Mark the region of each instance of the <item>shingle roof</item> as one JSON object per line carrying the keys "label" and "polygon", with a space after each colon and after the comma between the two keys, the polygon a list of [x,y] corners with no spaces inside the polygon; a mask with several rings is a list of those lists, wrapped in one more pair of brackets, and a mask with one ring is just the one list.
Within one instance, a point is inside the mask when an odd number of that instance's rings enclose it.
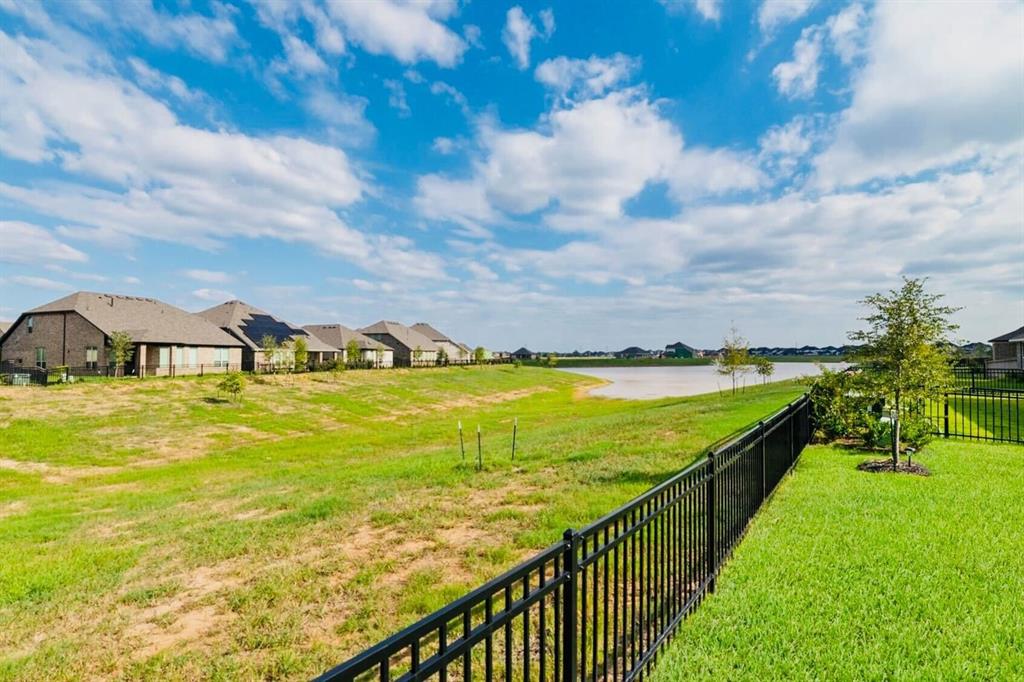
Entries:
{"label": "shingle roof", "polygon": [[671,344],[670,344],[665,347],[667,349],[673,349],[682,348],[687,350],[691,352],[695,352],[697,350],[692,347],[684,343],[680,342],[676,342]]}
{"label": "shingle roof", "polygon": [[440,349],[434,342],[419,332],[397,322],[381,320],[374,324],[357,330],[365,335],[379,334],[391,336],[398,342],[410,350],[419,349],[426,352],[435,352]]}
{"label": "shingle roof", "polygon": [[181,309],[151,298],[89,292],[77,292],[30,310],[26,314],[53,312],[76,312],[108,336],[117,331],[127,332],[135,343],[168,343],[190,345],[239,347],[241,343],[207,320]]}
{"label": "shingle roof", "polygon": [[199,312],[198,316],[229,332],[252,350],[260,350],[262,338],[266,335],[271,335],[280,343],[294,340],[301,337],[306,339],[308,350],[312,352],[334,352],[338,349],[302,328],[297,327],[255,307],[238,300],[232,300]]}
{"label": "shingle roof", "polygon": [[1005,342],[1014,341],[1012,342],[1024,341],[1024,326],[1023,326],[1015,330],[989,340],[989,342]]}
{"label": "shingle roof", "polygon": [[355,340],[361,350],[388,350],[387,346],[359,332],[339,324],[317,324],[315,325],[304,325],[303,328],[317,337],[339,349],[345,349],[350,341]]}
{"label": "shingle roof", "polygon": [[521,347],[512,353],[514,355],[531,355],[534,353],[525,347]]}
{"label": "shingle roof", "polygon": [[411,326],[412,330],[416,331],[425,336],[432,341],[437,342],[444,342],[442,341],[452,342],[451,338],[425,322],[420,322]]}

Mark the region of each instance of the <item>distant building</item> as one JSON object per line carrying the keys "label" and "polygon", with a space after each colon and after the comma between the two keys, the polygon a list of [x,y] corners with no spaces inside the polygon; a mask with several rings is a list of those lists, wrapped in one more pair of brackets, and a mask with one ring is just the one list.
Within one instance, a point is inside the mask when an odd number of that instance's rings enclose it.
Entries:
{"label": "distant building", "polygon": [[614,353],[614,357],[620,359],[635,359],[656,357],[657,353],[653,351],[634,346],[633,346]]}
{"label": "distant building", "polygon": [[702,352],[681,342],[676,342],[665,347],[664,356],[676,358],[694,358],[703,356]]}
{"label": "distant building", "polygon": [[521,347],[511,353],[512,359],[519,360],[529,360],[534,358],[535,354],[531,351],[525,347]]}
{"label": "distant building", "polygon": [[471,353],[467,346],[454,341],[449,337],[427,323],[420,322],[412,325],[411,329],[425,336],[437,345],[440,349],[444,351],[449,361],[460,362],[468,362],[471,358]]}
{"label": "distant building", "polygon": [[987,362],[987,367],[994,369],[1024,369],[1024,326],[989,340],[992,345],[992,359]]}
{"label": "distant building", "polygon": [[0,357],[5,366],[50,368],[60,366],[103,372],[115,362],[108,347],[114,332],[127,332],[134,345],[133,357],[122,370],[125,374],[156,375],[208,373],[240,368],[243,343],[203,318],[152,298],[91,292],[77,292],[23,313],[0,338]]}
{"label": "distant building", "polygon": [[[197,313],[201,317],[219,327],[239,340],[244,346],[242,354],[242,370],[251,371],[271,365],[294,367],[294,342],[300,338],[305,339],[308,352],[308,362],[313,365],[334,359],[340,353],[338,349],[301,328],[293,325],[239,300],[232,300]],[[287,347],[275,349],[271,354],[261,347],[266,336],[274,337],[276,343]]]}
{"label": "distant building", "polygon": [[[340,350],[340,356],[344,361],[352,363],[367,363],[375,367],[393,367],[393,350],[384,344],[359,332],[339,324],[319,324],[315,325],[306,325],[302,328]],[[348,346],[354,340],[359,349],[358,357],[348,357]]]}
{"label": "distant building", "polygon": [[357,330],[361,333],[390,347],[393,351],[395,366],[423,366],[436,364],[438,351],[440,347],[421,333],[397,322],[382,320],[374,324]]}

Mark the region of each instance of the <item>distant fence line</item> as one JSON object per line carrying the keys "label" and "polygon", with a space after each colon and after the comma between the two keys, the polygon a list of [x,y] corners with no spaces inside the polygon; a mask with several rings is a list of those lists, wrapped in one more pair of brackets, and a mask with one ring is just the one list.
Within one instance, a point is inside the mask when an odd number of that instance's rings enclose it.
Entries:
{"label": "distant fence line", "polygon": [[940,400],[926,402],[923,415],[931,422],[933,434],[945,437],[957,437],[998,442],[1024,443],[1024,392],[1016,390],[1007,390],[988,388],[977,388],[973,390],[954,391],[944,394]]}
{"label": "distant fence line", "polygon": [[1003,369],[969,366],[957,366],[953,368],[955,386],[959,390],[976,391],[980,389],[991,389],[1005,391],[1013,391],[1024,392],[1024,369]]}
{"label": "distant fence line", "polygon": [[714,449],[676,475],[580,531],[566,530],[561,542],[317,678],[323,682],[359,680],[491,679],[575,682],[579,680],[632,680],[645,674],[684,619],[714,587],[719,570],[745,532],[749,522],[797,460],[812,434],[810,407],[806,394],[747,432]]}

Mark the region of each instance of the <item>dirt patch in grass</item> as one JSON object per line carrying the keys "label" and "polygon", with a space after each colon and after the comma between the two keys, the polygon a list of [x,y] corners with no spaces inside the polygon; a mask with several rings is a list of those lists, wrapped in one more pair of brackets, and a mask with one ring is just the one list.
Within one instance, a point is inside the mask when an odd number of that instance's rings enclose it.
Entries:
{"label": "dirt patch in grass", "polygon": [[0,505],[0,519],[2,519],[24,513],[29,508],[25,502],[19,500]]}
{"label": "dirt patch in grass", "polygon": [[924,466],[917,462],[900,461],[894,470],[892,459],[880,459],[878,460],[870,460],[863,462],[857,466],[857,470],[873,473],[904,473],[922,476],[930,476],[931,472]]}

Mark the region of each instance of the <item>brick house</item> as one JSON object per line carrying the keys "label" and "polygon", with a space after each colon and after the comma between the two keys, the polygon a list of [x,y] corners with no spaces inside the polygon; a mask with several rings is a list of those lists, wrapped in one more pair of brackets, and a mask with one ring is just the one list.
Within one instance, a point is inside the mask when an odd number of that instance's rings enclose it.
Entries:
{"label": "brick house", "polygon": [[[341,357],[347,362],[357,363],[358,362],[367,363],[374,367],[384,368],[393,366],[393,351],[390,347],[359,332],[339,324],[317,324],[313,325],[304,325],[303,329],[341,350]],[[359,347],[359,356],[355,358],[348,358],[348,344],[354,340]]]}
{"label": "brick house", "polygon": [[0,338],[0,361],[7,368],[32,367],[48,368],[63,366],[74,368],[79,373],[89,372],[104,373],[113,363],[109,347],[111,335],[118,331],[128,333],[134,345],[133,357],[124,369],[124,373],[138,376],[207,373],[240,368],[242,344],[209,322],[186,311],[151,298],[90,292],[77,292],[23,313]]}
{"label": "brick house", "polygon": [[395,366],[423,366],[436,365],[439,346],[422,334],[406,326],[396,322],[382,320],[372,325],[359,329],[360,333],[384,344],[393,350]]}
{"label": "brick house", "polygon": [[411,329],[425,336],[437,345],[440,349],[444,350],[449,361],[456,362],[467,362],[472,359],[472,355],[468,348],[465,344],[460,344],[427,323],[420,322],[412,325]]}
{"label": "brick house", "polygon": [[[290,368],[294,366],[294,342],[301,337],[306,340],[308,354],[308,362],[313,365],[335,359],[342,351],[303,329],[277,318],[262,310],[238,300],[232,300],[197,313],[201,317],[228,333],[243,345],[241,360],[243,370],[250,371],[273,364],[277,366]],[[274,350],[273,357],[268,357],[261,345],[265,336],[273,336],[277,344],[287,344],[291,347]]]}
{"label": "brick house", "polygon": [[1024,369],[1024,326],[989,340],[992,345],[992,359],[987,362],[988,367],[994,369]]}

